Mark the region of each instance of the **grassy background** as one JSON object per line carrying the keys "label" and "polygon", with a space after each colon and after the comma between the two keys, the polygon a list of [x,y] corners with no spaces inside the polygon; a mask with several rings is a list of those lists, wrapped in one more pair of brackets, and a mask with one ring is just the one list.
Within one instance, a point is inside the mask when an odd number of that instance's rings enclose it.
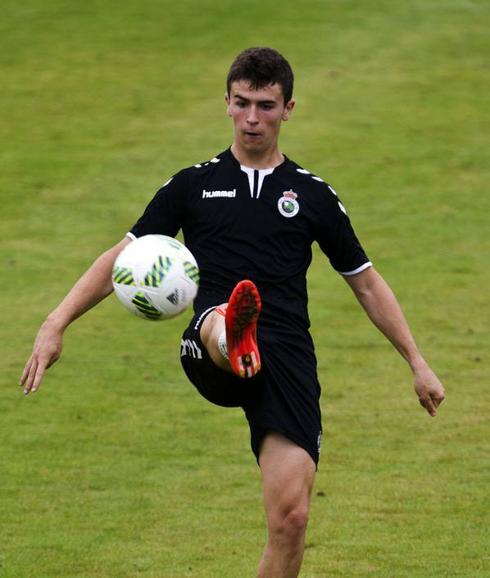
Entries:
{"label": "grassy background", "polygon": [[64,359],[50,371],[40,392],[25,399],[15,385],[39,324],[97,254],[123,237],[156,189],[177,169],[209,158],[230,144],[230,127],[222,106],[225,72],[235,54],[249,45],[272,45],[287,54],[297,74],[295,117],[284,128],[282,148],[290,156],[336,186],[373,261],[397,293],[422,349],[446,385],[448,398],[436,420],[430,420],[418,407],[404,363],[364,317],[344,284],[317,253],[309,277],[312,330],[317,346],[326,438],[315,492],[302,577],[481,577],[490,575],[488,552],[489,325],[488,298],[489,67],[489,4],[484,0],[411,0],[407,2],[336,0],[228,3],[222,0],[156,1],[3,0],[0,22],[1,200],[3,242],[0,248],[2,323],[0,327],[0,576],[8,578],[103,577],[252,578],[264,537],[259,474],[248,446],[248,430],[240,410],[221,410],[204,402],[186,381],[179,366],[178,343],[188,315],[161,325],[129,317],[111,297],[66,332]]}

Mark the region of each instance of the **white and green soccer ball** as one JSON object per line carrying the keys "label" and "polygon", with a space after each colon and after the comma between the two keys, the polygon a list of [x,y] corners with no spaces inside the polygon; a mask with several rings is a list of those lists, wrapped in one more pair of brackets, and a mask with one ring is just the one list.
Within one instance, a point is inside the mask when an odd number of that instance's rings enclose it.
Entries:
{"label": "white and green soccer ball", "polygon": [[174,238],[162,235],[146,235],[135,240],[126,246],[115,260],[112,272],[112,281],[116,295],[125,307],[138,316],[152,320],[163,320],[171,318],[183,312],[192,302],[197,294],[199,283],[199,270],[195,259],[190,251],[181,243]]}

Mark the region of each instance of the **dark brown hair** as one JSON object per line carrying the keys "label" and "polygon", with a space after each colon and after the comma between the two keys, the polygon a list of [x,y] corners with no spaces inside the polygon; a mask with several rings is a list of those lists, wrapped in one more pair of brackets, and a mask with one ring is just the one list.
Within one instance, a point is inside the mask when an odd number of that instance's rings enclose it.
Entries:
{"label": "dark brown hair", "polygon": [[230,93],[231,84],[237,81],[244,80],[250,82],[250,87],[255,90],[276,83],[281,86],[285,104],[291,100],[293,91],[294,77],[290,64],[282,55],[275,50],[267,47],[253,47],[245,50],[236,57],[230,68],[226,81],[228,96]]}

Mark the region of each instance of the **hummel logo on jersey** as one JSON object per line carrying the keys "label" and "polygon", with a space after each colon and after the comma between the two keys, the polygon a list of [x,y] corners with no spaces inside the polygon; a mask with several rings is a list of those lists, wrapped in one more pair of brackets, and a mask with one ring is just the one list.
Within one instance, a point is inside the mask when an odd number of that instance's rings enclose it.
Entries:
{"label": "hummel logo on jersey", "polygon": [[236,196],[236,189],[230,190],[225,190],[207,191],[203,188],[202,194],[202,198],[235,198]]}

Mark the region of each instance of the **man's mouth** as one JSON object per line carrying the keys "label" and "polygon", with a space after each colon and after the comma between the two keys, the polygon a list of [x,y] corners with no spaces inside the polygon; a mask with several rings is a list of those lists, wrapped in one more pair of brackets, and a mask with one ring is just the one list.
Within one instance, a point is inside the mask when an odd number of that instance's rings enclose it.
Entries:
{"label": "man's mouth", "polygon": [[245,135],[253,137],[257,137],[260,136],[260,133],[252,131],[245,131]]}

